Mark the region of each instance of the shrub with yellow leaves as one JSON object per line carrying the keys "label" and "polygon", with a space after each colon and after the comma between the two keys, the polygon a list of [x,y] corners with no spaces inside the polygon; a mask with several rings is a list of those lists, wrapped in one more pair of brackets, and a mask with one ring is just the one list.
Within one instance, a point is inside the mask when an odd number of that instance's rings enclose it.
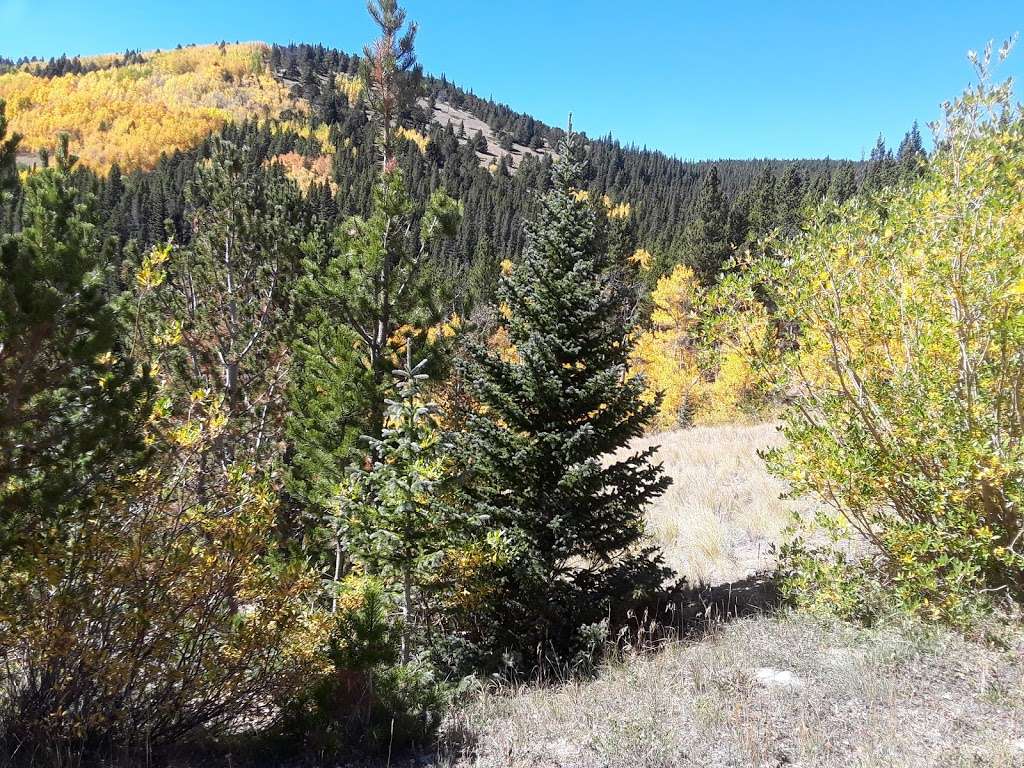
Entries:
{"label": "shrub with yellow leaves", "polygon": [[281,690],[296,686],[299,672],[295,657],[282,650],[303,641],[307,596],[318,584],[300,563],[290,563],[275,550],[277,493],[264,474],[250,466],[234,465],[215,472],[210,484],[218,489],[203,499],[185,491],[185,479],[206,471],[201,462],[223,427],[222,401],[201,395],[192,399],[191,416],[184,424],[167,416],[172,410],[158,407],[149,427],[159,458],[108,492],[93,512],[67,524],[64,536],[51,541],[38,566],[4,574],[0,606],[16,610],[15,620],[0,614],[0,644],[5,670],[0,731],[8,746],[38,749],[38,755],[80,754],[112,744],[128,747],[164,744],[200,731],[213,732],[235,726],[262,711]]}
{"label": "shrub with yellow leaves", "polygon": [[998,596],[1024,597],[1021,502],[1024,498],[1024,421],[1019,394],[1024,376],[1024,115],[1013,105],[1010,85],[991,86],[988,77],[990,50],[977,62],[980,84],[947,107],[937,151],[921,181],[839,206],[826,203],[803,236],[784,250],[784,260],[761,263],[754,271],[754,280],[767,289],[780,314],[800,329],[799,343],[782,355],[782,372],[798,386],[797,400],[786,419],[787,446],[774,453],[770,465],[800,493],[816,493],[873,545],[874,557],[839,568],[817,567],[837,560],[834,552],[819,553],[800,539],[784,553],[791,596],[803,602],[857,575],[884,588],[887,601],[925,617],[966,624],[975,610]]}

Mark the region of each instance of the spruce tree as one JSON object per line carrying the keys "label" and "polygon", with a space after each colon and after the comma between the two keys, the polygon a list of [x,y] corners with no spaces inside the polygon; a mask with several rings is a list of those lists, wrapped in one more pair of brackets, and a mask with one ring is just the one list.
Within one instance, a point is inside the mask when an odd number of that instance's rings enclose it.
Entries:
{"label": "spruce tree", "polygon": [[607,254],[605,207],[580,192],[586,163],[581,136],[570,132],[562,142],[553,172],[553,188],[543,198],[529,231],[526,251],[500,287],[503,308],[501,326],[512,346],[502,354],[477,345],[466,373],[481,408],[471,421],[462,447],[476,474],[467,491],[477,512],[487,517],[508,543],[508,557],[496,578],[498,593],[488,602],[489,618],[475,624],[488,628],[477,640],[493,662],[506,649],[525,653],[527,665],[543,669],[551,655],[562,657],[573,650],[580,628],[629,607],[638,596],[657,588],[666,575],[658,555],[644,544],[643,507],[669,486],[660,466],[651,464],[652,450],[613,456],[641,433],[657,407],[643,399],[644,380],[629,375],[629,328],[623,328],[621,295],[613,285],[618,266]]}
{"label": "spruce tree", "polygon": [[777,184],[775,176],[770,165],[766,165],[756,179],[750,190],[750,204],[748,216],[747,242],[751,243],[760,239],[774,228],[776,223],[777,208],[776,197]]}
{"label": "spruce tree", "polygon": [[397,398],[389,400],[382,438],[368,438],[372,464],[367,470],[356,469],[351,480],[352,501],[340,506],[339,523],[344,529],[349,554],[369,573],[397,586],[402,615],[401,632],[401,663],[407,663],[412,655],[411,638],[422,618],[419,614],[421,584],[438,564],[444,552],[458,537],[462,526],[452,511],[440,498],[439,486],[446,478],[448,449],[437,421],[438,407],[424,398],[426,359],[413,365],[411,346],[406,346],[406,365],[394,371]]}
{"label": "spruce tree", "polygon": [[841,204],[855,195],[857,191],[857,186],[856,179],[853,167],[849,165],[844,165],[835,172],[832,177],[826,194],[829,199]]}
{"label": "spruce tree", "polygon": [[684,259],[705,286],[713,285],[723,265],[731,254],[728,204],[721,189],[717,166],[712,166],[702,181],[700,191],[696,201],[692,220],[684,238]]}
{"label": "spruce tree", "polygon": [[778,207],[776,218],[776,226],[787,236],[792,236],[798,231],[801,218],[801,212],[806,192],[804,180],[798,169],[795,165],[789,165],[782,174],[776,189],[776,203]]}
{"label": "spruce tree", "polygon": [[489,237],[485,234],[477,242],[473,255],[467,277],[468,281],[469,304],[471,308],[493,303],[501,275],[501,267],[500,262],[491,244]]}
{"label": "spruce tree", "polygon": [[911,181],[922,174],[927,156],[924,150],[922,138],[916,120],[910,130],[906,134],[901,143],[896,158],[896,176],[903,181]]}
{"label": "spruce tree", "polygon": [[879,135],[875,145],[871,152],[864,178],[863,188],[872,192],[876,192],[894,183],[896,179],[896,162],[886,145],[883,136]]}

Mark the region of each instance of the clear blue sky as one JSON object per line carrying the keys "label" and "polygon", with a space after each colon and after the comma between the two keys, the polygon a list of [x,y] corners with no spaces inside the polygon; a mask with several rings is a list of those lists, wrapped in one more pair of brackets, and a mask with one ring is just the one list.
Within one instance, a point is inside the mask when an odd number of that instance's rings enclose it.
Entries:
{"label": "clear blue sky", "polygon": [[[824,156],[860,158],[880,132],[895,144],[915,118],[923,124],[938,117],[940,101],[956,96],[972,78],[965,51],[1024,30],[1023,0],[813,0],[736,1],[654,0],[645,3],[602,0],[522,0],[502,3],[482,0],[406,0],[410,15],[421,24],[418,51],[426,70],[559,126],[573,110],[577,126],[591,135],[605,134],[687,158]],[[79,54],[172,47],[178,43],[247,40],[315,42],[355,52],[374,33],[361,0],[0,0],[0,56]],[[1024,80],[1024,42],[999,73]]]}

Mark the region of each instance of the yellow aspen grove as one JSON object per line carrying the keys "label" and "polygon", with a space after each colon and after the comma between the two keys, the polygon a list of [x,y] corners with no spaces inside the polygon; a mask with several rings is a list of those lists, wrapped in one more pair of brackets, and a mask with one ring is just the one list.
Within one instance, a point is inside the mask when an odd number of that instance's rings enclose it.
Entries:
{"label": "yellow aspen grove", "polygon": [[285,109],[299,110],[301,106],[271,74],[267,62],[269,50],[264,43],[246,43],[226,46],[206,45],[142,54],[143,62],[51,78],[38,77],[27,67],[0,75],[0,99],[6,100],[12,129],[22,135],[22,149],[39,152],[53,148],[60,133],[69,133],[71,149],[85,166],[104,173],[116,162],[123,169],[151,169],[162,154],[190,148],[227,123],[248,117],[275,118]]}

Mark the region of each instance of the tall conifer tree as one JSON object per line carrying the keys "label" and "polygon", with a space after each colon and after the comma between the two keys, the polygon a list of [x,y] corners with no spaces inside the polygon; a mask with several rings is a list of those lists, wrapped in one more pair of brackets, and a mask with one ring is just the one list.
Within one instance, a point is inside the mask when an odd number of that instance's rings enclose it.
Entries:
{"label": "tall conifer tree", "polygon": [[94,502],[105,486],[107,493],[143,456],[142,427],[148,412],[150,385],[148,373],[139,374],[120,346],[120,321],[106,289],[108,258],[93,220],[95,209],[94,198],[74,185],[73,167],[76,159],[69,154],[66,134],[59,140],[53,167],[32,175],[25,189],[24,214],[18,234],[0,234],[0,572],[7,557],[17,558],[20,545],[41,549],[46,538],[67,535],[61,525]]}
{"label": "tall conifer tree", "polygon": [[482,409],[472,420],[464,447],[478,474],[469,491],[478,513],[485,514],[507,538],[510,556],[499,578],[501,592],[490,601],[492,637],[483,639],[493,653],[513,648],[526,654],[526,664],[543,669],[548,658],[572,651],[579,629],[625,607],[643,591],[657,588],[665,575],[656,552],[643,548],[643,507],[670,484],[659,466],[651,464],[652,450],[611,457],[640,435],[656,406],[643,400],[644,381],[627,373],[631,346],[623,327],[622,296],[613,283],[618,267],[608,255],[604,207],[581,192],[586,161],[581,137],[571,132],[561,144],[553,173],[553,189],[543,197],[523,257],[502,283],[503,327],[512,346],[504,355],[478,347],[467,371]]}
{"label": "tall conifer tree", "polygon": [[714,284],[723,265],[731,254],[729,218],[729,207],[721,188],[717,166],[712,166],[702,181],[700,192],[696,201],[693,218],[684,237],[685,260],[705,286]]}

